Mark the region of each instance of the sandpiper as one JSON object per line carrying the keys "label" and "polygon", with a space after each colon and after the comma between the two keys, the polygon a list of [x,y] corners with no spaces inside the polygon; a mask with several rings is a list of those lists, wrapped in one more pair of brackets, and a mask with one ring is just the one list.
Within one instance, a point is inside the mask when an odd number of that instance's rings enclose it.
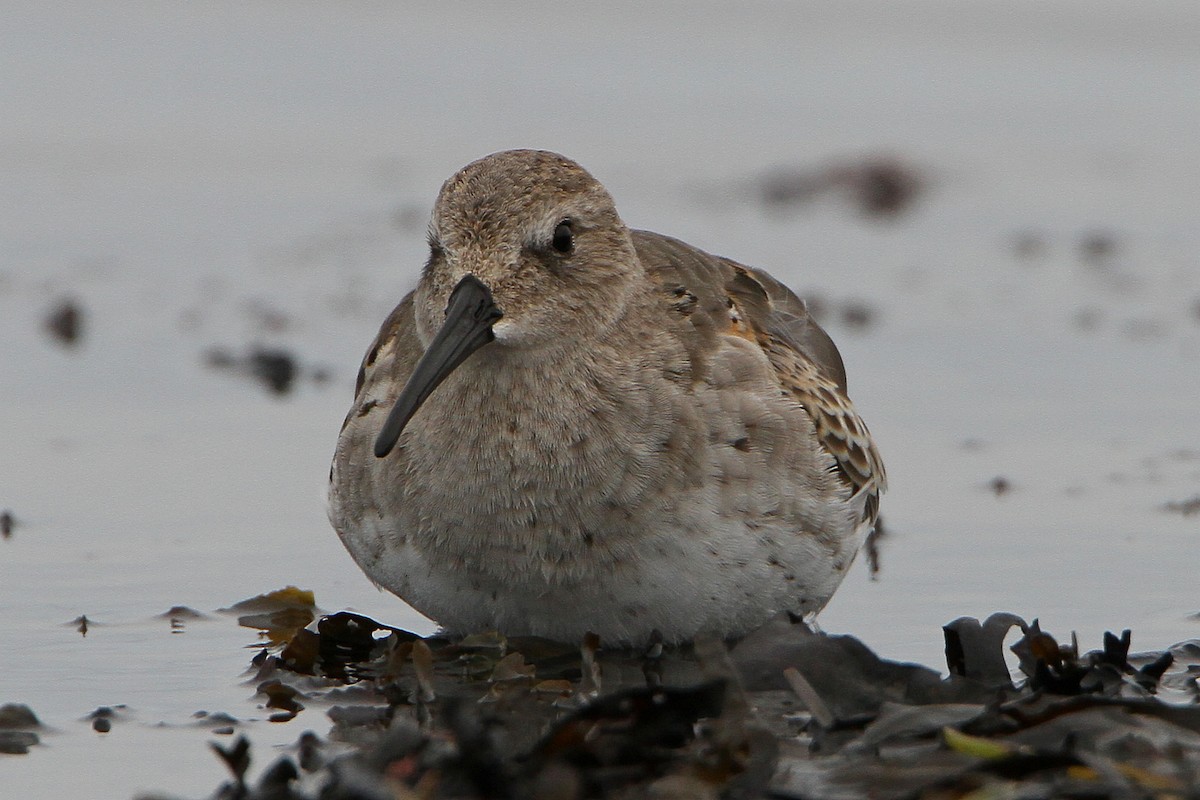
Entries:
{"label": "sandpiper", "polygon": [[822,608],[840,583],[875,518],[886,477],[875,444],[847,396],[843,362],[834,344],[792,292],[766,273],[659,234],[627,229],[606,189],[577,163],[551,152],[515,149],[490,155],[461,169],[440,190],[429,225],[429,257],[417,286],[390,314],[364,358],[330,471],[330,516],[343,543],[367,575],[454,634],[490,630],[576,642],[590,630],[609,643],[645,643],[656,629],[668,643],[703,634],[738,636],[783,610],[809,618]]}

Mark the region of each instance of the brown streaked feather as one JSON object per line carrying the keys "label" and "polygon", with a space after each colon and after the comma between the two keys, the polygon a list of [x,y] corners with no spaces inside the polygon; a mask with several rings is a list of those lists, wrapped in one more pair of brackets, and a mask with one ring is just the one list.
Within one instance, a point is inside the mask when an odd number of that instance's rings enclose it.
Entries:
{"label": "brown streaked feather", "polygon": [[[886,487],[886,473],[873,440],[846,393],[845,369],[837,348],[822,328],[809,315],[804,303],[791,290],[767,274],[728,259],[712,256],[677,240],[645,231],[632,231],[633,241],[648,275],[677,297],[689,298],[688,318],[696,330],[696,341],[685,344],[690,350],[710,344],[718,333],[731,333],[755,340],[765,352],[778,377],[781,389],[794,397],[812,417],[818,439],[835,459],[840,474],[853,492],[866,491],[865,517],[873,523],[878,511],[878,496]],[[702,366],[703,358],[693,358],[694,368]]]}
{"label": "brown streaked feather", "polygon": [[356,379],[355,400],[341,427],[343,431],[353,418],[363,415],[366,406],[375,404],[379,398],[372,398],[363,390],[378,383],[377,376],[386,380],[391,379],[392,394],[405,383],[423,349],[416,335],[413,314],[413,293],[409,292],[394,309],[385,320],[361,363]]}

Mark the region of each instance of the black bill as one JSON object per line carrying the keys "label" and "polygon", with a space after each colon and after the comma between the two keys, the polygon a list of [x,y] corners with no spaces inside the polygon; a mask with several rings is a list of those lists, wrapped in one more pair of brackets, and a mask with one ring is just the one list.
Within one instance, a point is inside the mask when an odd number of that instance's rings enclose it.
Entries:
{"label": "black bill", "polygon": [[391,452],[406,424],[430,395],[450,373],[475,351],[494,340],[492,325],[504,315],[495,304],[489,288],[475,276],[468,274],[458,284],[450,294],[444,322],[417,364],[395,403],[375,442],[374,451],[376,457],[383,458]]}

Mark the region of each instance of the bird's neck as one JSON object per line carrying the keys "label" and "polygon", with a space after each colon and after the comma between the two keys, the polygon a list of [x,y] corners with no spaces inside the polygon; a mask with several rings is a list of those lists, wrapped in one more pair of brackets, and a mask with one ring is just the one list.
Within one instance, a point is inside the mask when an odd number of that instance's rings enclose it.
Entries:
{"label": "bird's neck", "polygon": [[454,372],[428,400],[428,423],[449,426],[455,436],[465,436],[476,430],[481,437],[495,437],[495,431],[507,431],[511,437],[572,440],[589,429],[609,423],[624,405],[634,402],[641,389],[636,360],[607,346],[593,346],[575,341],[554,347],[540,347],[530,352],[496,343],[477,352]]}

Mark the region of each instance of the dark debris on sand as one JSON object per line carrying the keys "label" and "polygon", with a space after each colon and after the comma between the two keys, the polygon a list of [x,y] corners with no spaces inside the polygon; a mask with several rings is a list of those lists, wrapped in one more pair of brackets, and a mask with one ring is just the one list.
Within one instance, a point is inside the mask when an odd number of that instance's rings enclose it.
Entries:
{"label": "dark debris on sand", "polygon": [[894,157],[886,156],[873,156],[859,160],[834,163],[820,168],[779,168],[761,176],[758,189],[762,203],[771,209],[786,209],[806,203],[831,193],[842,194],[862,215],[873,218],[891,218],[909,210],[926,186],[926,181],[915,168]]}
{"label": "dark debris on sand", "polygon": [[299,357],[285,348],[255,345],[247,348],[244,353],[238,354],[221,347],[214,347],[205,352],[203,359],[205,366],[255,380],[274,396],[286,396],[295,389],[298,381],[304,378],[315,384],[321,385],[330,382],[330,371],[326,367],[315,365],[304,366]]}
{"label": "dark debris on sand", "polygon": [[37,732],[42,726],[34,712],[25,704],[7,703],[0,706],[0,754],[23,755],[28,753],[30,747],[39,744],[40,738]]}
{"label": "dark debris on sand", "polygon": [[65,346],[72,347],[78,344],[82,338],[84,314],[81,305],[73,299],[67,298],[59,301],[47,314],[44,321],[44,329],[51,338]]}
{"label": "dark debris on sand", "polygon": [[1168,502],[1163,505],[1163,509],[1168,512],[1177,513],[1185,517],[1189,517],[1196,514],[1200,514],[1200,494],[1185,500]]}
{"label": "dark debris on sand", "polygon": [[[1200,642],[1183,643],[1162,654],[1131,655],[1129,633],[1105,636],[1102,649],[1083,654],[1012,614],[958,619],[944,627],[949,676],[919,665],[886,661],[853,637],[816,634],[788,619],[777,619],[736,643],[700,639],[689,647],[609,652],[591,638],[578,648],[538,639],[485,634],[458,639],[424,638],[345,612],[324,617],[282,646],[255,659],[257,682],[290,687],[289,699],[326,707],[334,724],[327,741],[306,732],[293,753],[280,757],[253,783],[246,778],[255,751],[244,737],[214,748],[234,776],[213,795],[220,800],[364,800],[376,798],[783,798],[1200,797]],[[1002,645],[1014,627],[1024,635],[1012,648],[1025,678],[1013,684]]]}

